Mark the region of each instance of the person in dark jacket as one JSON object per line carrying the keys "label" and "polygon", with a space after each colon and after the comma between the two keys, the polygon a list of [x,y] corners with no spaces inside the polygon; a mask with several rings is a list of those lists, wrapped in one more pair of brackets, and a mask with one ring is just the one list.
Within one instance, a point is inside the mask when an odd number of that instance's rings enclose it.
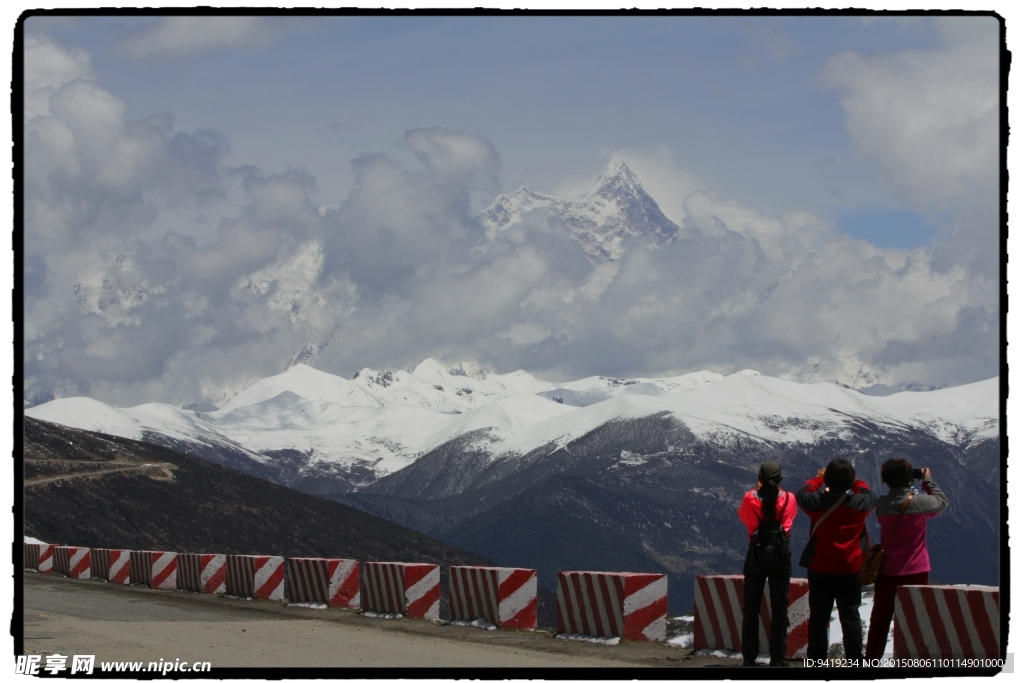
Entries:
{"label": "person in dark jacket", "polygon": [[[756,488],[747,492],[740,504],[738,515],[746,527],[750,544],[744,566],[744,596],[741,645],[745,666],[754,666],[759,650],[759,637],[763,594],[766,580],[770,589],[772,615],[769,636],[769,666],[780,667],[788,666],[786,656],[788,630],[788,600],[791,572],[791,553],[789,545],[789,532],[798,511],[794,494],[779,489],[782,478],[782,468],[776,461],[764,461],[759,470]],[[775,552],[765,552],[766,547],[772,547]]]}
{"label": "person in dark jacket", "polygon": [[901,585],[927,585],[931,566],[926,545],[927,520],[938,515],[949,506],[947,497],[931,478],[930,468],[924,468],[915,474],[921,475],[921,492],[915,494],[910,487],[915,475],[912,465],[906,459],[889,459],[881,468],[881,479],[889,488],[889,492],[878,499],[876,511],[881,531],[881,544],[884,551],[881,567],[876,582],[865,655],[869,659],[879,659],[883,656],[894,612],[897,587]]}
{"label": "person in dark jacket", "polygon": [[812,479],[808,480],[795,495],[801,508],[810,518],[813,531],[814,554],[808,569],[810,614],[809,618],[807,657],[811,659],[827,658],[829,620],[834,603],[842,629],[846,659],[861,659],[863,655],[863,640],[859,610],[861,603],[861,586],[858,574],[863,562],[863,550],[870,546],[864,524],[876,502],[876,496],[864,481],[857,479],[853,465],[844,459],[834,459]]}

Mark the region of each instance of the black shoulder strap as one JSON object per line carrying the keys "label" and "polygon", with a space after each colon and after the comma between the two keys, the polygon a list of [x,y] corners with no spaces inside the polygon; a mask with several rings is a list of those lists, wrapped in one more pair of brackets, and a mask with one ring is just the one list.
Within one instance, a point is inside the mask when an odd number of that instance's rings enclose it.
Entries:
{"label": "black shoulder strap", "polygon": [[817,521],[811,530],[810,536],[813,537],[816,531],[823,521],[846,500],[846,495],[844,493]]}
{"label": "black shoulder strap", "polygon": [[[788,508],[790,498],[787,498],[782,511],[776,515],[775,519],[766,521],[773,522],[778,524],[781,530],[782,517]],[[762,515],[761,517],[758,517],[758,530],[765,521]],[[791,499],[795,501],[795,496]],[[780,491],[780,493],[785,493],[787,492]]]}

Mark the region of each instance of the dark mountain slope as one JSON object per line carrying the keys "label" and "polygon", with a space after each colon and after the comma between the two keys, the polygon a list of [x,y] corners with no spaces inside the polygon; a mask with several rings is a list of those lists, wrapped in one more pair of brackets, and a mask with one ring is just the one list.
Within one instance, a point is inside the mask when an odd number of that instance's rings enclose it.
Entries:
{"label": "dark mountain slope", "polygon": [[165,550],[183,552],[213,552],[356,558],[362,560],[420,561],[442,564],[442,592],[447,593],[447,566],[462,564],[493,565],[491,561],[354,508],[289,489],[203,460],[151,444],[74,429],[26,418],[24,424],[24,533],[49,542],[97,547]]}
{"label": "dark mountain slope", "polygon": [[[782,488],[795,491],[817,469],[836,457],[846,458],[879,494],[887,490],[878,477],[881,464],[890,457],[905,457],[918,466],[929,466],[951,501],[950,509],[929,523],[929,536],[934,582],[995,584],[998,580],[998,489],[960,463],[963,453],[920,430],[884,428],[872,423],[853,423],[848,437],[819,440],[811,444],[782,444],[741,436],[712,443],[698,439],[669,415],[654,415],[640,419],[611,421],[561,448],[551,445],[520,457],[496,458],[473,450],[471,444],[447,444],[360,492],[343,497],[346,502],[495,559],[496,563],[538,567],[541,581],[553,589],[555,572],[570,569],[658,571],[669,575],[670,609],[676,613],[692,609],[694,575],[740,573],[747,539],[735,512],[744,493],[752,487],[761,461],[771,458],[782,463],[786,477]],[[798,557],[809,533],[807,516],[799,514],[792,533],[794,552]],[[872,515],[868,523],[871,539],[878,539],[877,523]],[[795,567],[794,576],[804,576],[804,570]]]}

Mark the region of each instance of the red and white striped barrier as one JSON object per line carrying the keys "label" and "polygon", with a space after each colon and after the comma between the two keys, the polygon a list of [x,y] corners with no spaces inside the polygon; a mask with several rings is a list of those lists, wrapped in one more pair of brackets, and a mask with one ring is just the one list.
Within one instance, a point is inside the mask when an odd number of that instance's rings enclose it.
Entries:
{"label": "red and white striped barrier", "polygon": [[80,579],[90,579],[91,554],[90,549],[76,546],[56,546],[53,550],[54,573]]}
{"label": "red and white striped barrier", "polygon": [[91,565],[90,569],[91,577],[95,579],[106,580],[109,569],[109,549],[92,548],[90,552],[90,561]]}
{"label": "red and white striped barrier", "polygon": [[363,584],[360,598],[363,609],[367,611],[386,613],[397,613],[413,618],[438,619],[440,614],[440,567],[434,564],[391,562],[365,562],[361,574]]}
{"label": "red and white striped barrier", "polygon": [[131,550],[129,556],[129,583],[134,584],[149,585],[152,572],[152,562],[151,551],[141,551]]}
{"label": "red and white striped barrier", "polygon": [[24,551],[24,569],[39,572],[40,557],[43,546],[39,544],[31,543],[23,543]]}
{"label": "red and white striped barrier", "polygon": [[239,597],[257,597],[272,600],[285,601],[284,558],[279,556],[245,555],[226,555],[225,591],[227,595]]}
{"label": "red and white striped barrier", "polygon": [[477,566],[451,566],[449,577],[449,606],[452,619],[470,621],[482,618],[499,627],[506,628],[537,629],[537,571],[530,569],[481,567]]}
{"label": "red and white striped barrier", "polygon": [[129,584],[130,580],[130,558],[132,551],[121,549],[112,549],[106,551],[107,555],[107,569],[106,578],[108,582],[123,585]]}
{"label": "red and white striped barrier", "polygon": [[177,590],[177,553],[173,552],[151,551],[152,565],[150,581],[149,586],[154,589]]}
{"label": "red and white striped barrier", "polygon": [[129,581],[133,584],[142,584],[154,589],[177,590],[177,553],[161,551],[130,551],[129,568]]}
{"label": "red and white striped barrier", "polygon": [[617,636],[629,640],[666,641],[667,577],[663,574],[572,571],[558,573],[558,601],[557,632],[604,637]]}
{"label": "red and white striped barrier", "polygon": [[54,546],[51,544],[39,544],[37,571],[40,573],[52,573],[54,568],[53,565],[53,550]]}
{"label": "red and white striped barrier", "polygon": [[52,547],[53,553],[53,573],[65,576],[69,575],[69,555],[67,546],[56,545]]}
{"label": "red and white striped barrier", "polygon": [[287,558],[287,581],[289,600],[295,603],[321,603],[332,607],[359,608],[360,604],[359,595],[360,573],[358,560],[348,559],[305,558]]}
{"label": "red and white striped barrier", "polygon": [[178,557],[177,585],[179,589],[204,593],[225,593],[226,562],[226,554],[180,553]]}
{"label": "red and white striped barrier", "polygon": [[893,656],[897,658],[951,658],[961,656],[995,658],[1000,656],[999,634],[1000,630],[999,589],[995,587],[978,586],[911,585],[898,587],[895,607]]}
{"label": "red and white striped barrier", "polygon": [[[697,576],[695,580],[695,591],[694,650],[719,649],[739,652],[743,648],[741,635],[743,612],[744,577],[740,575],[722,575],[718,576]],[[788,631],[786,657],[799,658],[805,655],[808,642],[809,604],[809,587],[807,579],[790,579],[788,616],[790,623]],[[770,588],[766,584],[760,612],[759,641],[759,653],[768,655],[769,631],[771,620]]]}

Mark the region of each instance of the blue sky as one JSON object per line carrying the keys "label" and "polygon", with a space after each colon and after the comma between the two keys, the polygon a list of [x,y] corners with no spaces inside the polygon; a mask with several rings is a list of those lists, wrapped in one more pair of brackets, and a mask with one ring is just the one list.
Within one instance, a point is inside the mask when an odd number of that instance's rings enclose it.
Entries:
{"label": "blue sky", "polygon": [[[658,17],[237,17],[225,20],[149,17],[33,17],[26,22],[27,68],[26,376],[33,396],[88,395],[126,404],[148,400],[220,402],[252,380],[281,371],[309,346],[320,369],[346,374],[364,367],[409,367],[428,355],[450,362],[472,359],[502,372],[522,368],[550,377],[754,369],[814,381],[957,384],[997,375],[998,139],[997,24],[990,18],[800,16]],[[502,246],[471,242],[476,212],[518,186],[570,199],[585,192],[614,156],[623,157],[664,211],[689,236],[644,264],[633,254],[611,273],[594,269],[607,294],[585,305],[539,242]],[[472,284],[480,296],[462,307],[464,336],[443,333],[452,321],[425,323],[438,302],[424,295]],[[360,276],[352,255],[378,260],[393,279],[385,292]],[[458,163],[443,172],[437,153]],[[514,342],[525,328],[535,343]],[[649,279],[625,278],[635,267]]]}

